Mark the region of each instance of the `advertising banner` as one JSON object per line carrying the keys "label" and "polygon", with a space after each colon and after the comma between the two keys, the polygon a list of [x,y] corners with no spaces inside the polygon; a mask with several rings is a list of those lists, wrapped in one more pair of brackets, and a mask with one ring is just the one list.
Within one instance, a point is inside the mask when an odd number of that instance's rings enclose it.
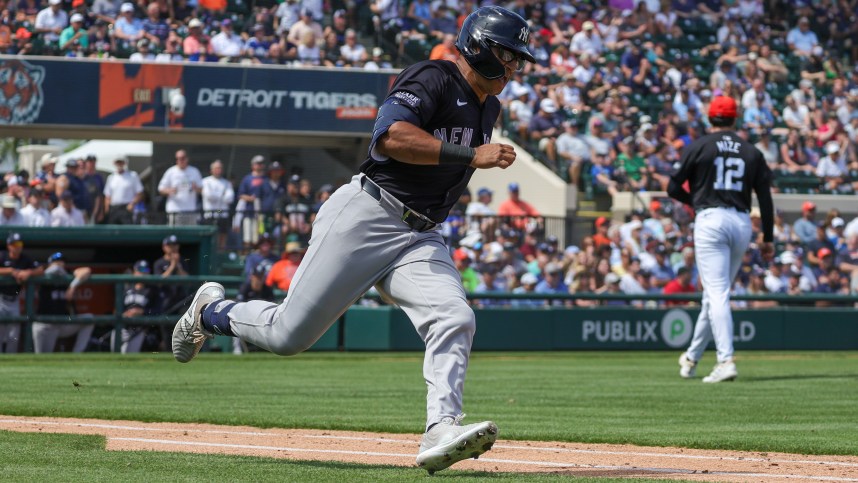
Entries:
{"label": "advertising banner", "polygon": [[73,59],[0,56],[0,125],[18,125],[35,124],[83,127],[139,128],[165,130],[218,130],[252,132],[287,132],[313,134],[353,134],[367,137],[372,128],[377,108],[394,76],[388,73],[330,69],[299,69],[279,67],[183,63],[148,64],[119,61],[93,61]]}

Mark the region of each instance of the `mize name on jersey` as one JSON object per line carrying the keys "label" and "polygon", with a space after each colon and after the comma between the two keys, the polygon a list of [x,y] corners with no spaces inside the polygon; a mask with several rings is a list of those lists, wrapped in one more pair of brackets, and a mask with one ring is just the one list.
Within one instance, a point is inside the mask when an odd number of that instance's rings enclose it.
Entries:
{"label": "mize name on jersey", "polygon": [[[447,128],[439,128],[434,130],[433,134],[435,138],[445,142],[466,146],[470,146],[474,131],[473,128],[461,127],[449,128],[449,137]],[[482,144],[488,144],[490,141],[490,137],[484,134],[484,139]]]}
{"label": "mize name on jersey", "polygon": [[722,141],[716,141],[716,145],[719,152],[739,153],[739,150],[741,146],[741,143],[733,141],[733,140],[725,136]]}

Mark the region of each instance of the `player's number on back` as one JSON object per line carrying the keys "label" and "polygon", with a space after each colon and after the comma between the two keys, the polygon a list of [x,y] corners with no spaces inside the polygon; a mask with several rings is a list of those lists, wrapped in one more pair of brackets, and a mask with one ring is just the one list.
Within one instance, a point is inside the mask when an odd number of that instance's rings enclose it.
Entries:
{"label": "player's number on back", "polygon": [[716,167],[716,179],[714,185],[714,189],[718,190],[743,191],[743,183],[742,179],[745,172],[745,163],[743,159],[732,157],[724,158],[720,156],[713,161]]}

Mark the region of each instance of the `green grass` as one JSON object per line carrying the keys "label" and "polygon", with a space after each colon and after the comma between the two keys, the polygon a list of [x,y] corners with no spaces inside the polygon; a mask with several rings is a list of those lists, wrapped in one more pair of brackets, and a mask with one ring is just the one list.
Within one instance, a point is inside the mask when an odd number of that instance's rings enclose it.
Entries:
{"label": "green grass", "polygon": [[[502,438],[638,444],[802,453],[858,455],[858,352],[742,352],[739,361],[740,378],[736,382],[710,385],[679,379],[675,352],[561,352],[555,353],[477,353],[473,355],[465,392],[466,422],[491,418],[499,424]],[[235,424],[269,427],[295,427],[420,433],[423,427],[425,394],[421,371],[422,353],[352,354],[311,353],[288,359],[259,353],[240,357],[221,354],[203,354],[188,366],[175,363],[169,355],[118,356],[106,354],[26,356],[0,356],[0,414]],[[301,471],[321,471],[331,479],[354,480],[361,466],[313,463],[287,463],[244,458],[159,454],[154,460],[167,469],[174,461],[205,461],[215,475],[234,474],[238,480],[244,473],[222,473],[249,466],[289,468],[289,480],[302,480]],[[372,469],[373,480],[406,478],[409,470],[381,467]],[[106,452],[98,461],[148,462],[151,454],[119,456]],[[709,353],[699,369],[704,374],[711,368],[713,356]],[[44,446],[40,435],[30,445]]]}
{"label": "green grass", "polygon": [[[147,482],[184,481],[275,481],[330,482],[334,483],[423,481],[464,482],[487,481],[508,482],[543,482],[569,480],[561,475],[496,473],[449,470],[437,474],[430,479],[422,469],[312,461],[289,461],[281,459],[157,452],[112,452],[104,451],[104,437],[58,434],[23,434],[0,431],[0,469],[4,481],[114,482],[119,481]],[[583,479],[579,481],[627,481],[619,479]]]}

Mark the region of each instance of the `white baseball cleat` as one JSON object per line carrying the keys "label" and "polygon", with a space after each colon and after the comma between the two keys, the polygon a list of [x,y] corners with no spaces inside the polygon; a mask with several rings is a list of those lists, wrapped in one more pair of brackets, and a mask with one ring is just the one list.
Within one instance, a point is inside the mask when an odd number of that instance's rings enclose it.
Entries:
{"label": "white baseball cleat", "polygon": [[225,297],[224,287],[220,283],[209,282],[202,285],[197,291],[188,309],[179,320],[174,328],[172,339],[172,348],[173,354],[177,361],[184,363],[188,362],[197,355],[208,337],[212,339],[213,335],[202,327],[201,314],[203,307],[211,302]]}
{"label": "white baseball cleat", "polygon": [[736,379],[738,375],[735,363],[731,360],[716,365],[710,375],[703,378],[702,382],[707,383],[715,383],[725,381],[731,381]]}
{"label": "white baseball cleat", "polygon": [[498,430],[497,425],[490,421],[461,426],[460,422],[465,416],[461,415],[455,418],[446,417],[423,435],[420,450],[416,461],[418,466],[427,470],[430,475],[437,471],[442,470],[462,460],[469,458],[477,458],[492,447],[497,438]]}
{"label": "white baseball cleat", "polygon": [[681,377],[687,379],[695,377],[696,371],[697,362],[693,361],[687,357],[687,353],[682,353],[679,359],[680,370],[679,373]]}

